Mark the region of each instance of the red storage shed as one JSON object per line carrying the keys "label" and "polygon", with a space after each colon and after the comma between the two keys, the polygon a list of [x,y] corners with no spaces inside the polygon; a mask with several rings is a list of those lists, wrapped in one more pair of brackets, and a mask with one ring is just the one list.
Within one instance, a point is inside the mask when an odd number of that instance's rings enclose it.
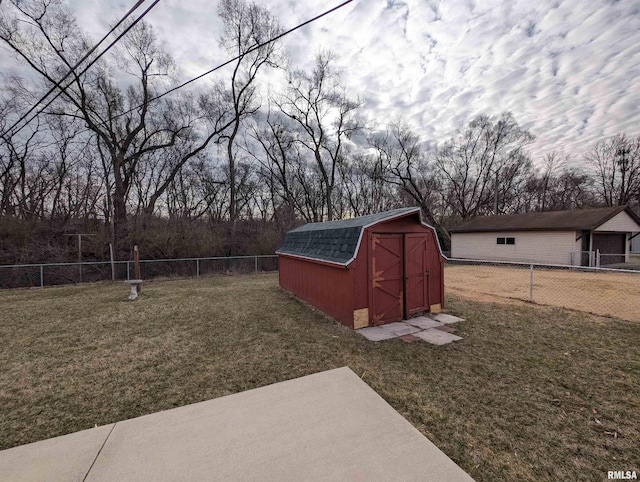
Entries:
{"label": "red storage shed", "polygon": [[404,208],[345,220],[307,224],[288,232],[279,251],[279,278],[281,287],[333,317],[341,323],[354,329],[399,321],[420,312],[438,312],[444,307],[444,260],[434,228],[422,222],[419,208]]}

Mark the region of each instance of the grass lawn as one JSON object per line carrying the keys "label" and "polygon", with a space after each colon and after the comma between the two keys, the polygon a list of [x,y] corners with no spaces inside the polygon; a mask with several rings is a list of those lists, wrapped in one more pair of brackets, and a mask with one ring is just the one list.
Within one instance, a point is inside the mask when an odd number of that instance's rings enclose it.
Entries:
{"label": "grass lawn", "polygon": [[279,289],[276,274],[146,283],[137,302],[126,302],[127,288],[121,283],[0,291],[0,449],[217,397],[332,368],[347,365],[477,481],[516,480],[606,480],[607,470],[640,470],[640,324],[554,308],[523,304],[498,304],[448,297],[448,311],[467,318],[456,327],[465,340],[439,347],[420,342],[408,344],[398,340],[373,343],[330,320]]}

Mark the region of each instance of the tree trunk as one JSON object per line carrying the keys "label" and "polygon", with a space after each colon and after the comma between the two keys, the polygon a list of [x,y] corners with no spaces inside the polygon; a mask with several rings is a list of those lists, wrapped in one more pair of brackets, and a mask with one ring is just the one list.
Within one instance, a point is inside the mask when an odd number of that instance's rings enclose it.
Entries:
{"label": "tree trunk", "polygon": [[126,204],[126,187],[121,176],[121,167],[124,162],[124,157],[119,154],[114,158],[114,173],[115,187],[112,200],[113,206],[113,235],[114,253],[117,261],[123,259],[127,251],[126,246],[126,242],[128,234]]}

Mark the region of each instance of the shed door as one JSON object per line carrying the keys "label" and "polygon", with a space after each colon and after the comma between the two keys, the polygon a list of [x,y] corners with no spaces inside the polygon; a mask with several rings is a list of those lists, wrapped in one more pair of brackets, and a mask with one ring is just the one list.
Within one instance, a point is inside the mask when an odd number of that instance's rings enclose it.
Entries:
{"label": "shed door", "polygon": [[427,253],[427,237],[422,234],[405,234],[404,255],[405,287],[405,314],[407,317],[415,313],[420,312],[427,311],[429,307],[428,290]]}
{"label": "shed door", "polygon": [[398,321],[403,318],[403,234],[370,234],[371,256],[371,293],[372,325],[378,325]]}
{"label": "shed door", "polygon": [[601,255],[600,264],[625,263],[626,243],[626,233],[593,233],[593,251],[599,250]]}

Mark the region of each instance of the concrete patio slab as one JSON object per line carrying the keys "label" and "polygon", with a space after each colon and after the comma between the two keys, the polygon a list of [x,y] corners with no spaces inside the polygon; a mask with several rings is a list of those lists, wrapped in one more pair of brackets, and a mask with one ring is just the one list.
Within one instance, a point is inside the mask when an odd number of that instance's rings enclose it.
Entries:
{"label": "concrete patio slab", "polygon": [[[63,450],[91,455],[73,473],[49,472],[43,464],[43,442],[1,452],[4,473],[17,476],[6,480],[49,480],[82,481],[85,473],[87,481],[185,481],[218,480],[271,481],[334,480],[472,481],[469,476],[389,405],[351,370],[344,367],[248,391],[116,423],[92,467],[96,448],[106,436],[108,427],[90,437],[81,432],[46,441],[59,453]],[[39,474],[30,470],[29,462],[44,468]],[[90,448],[81,446],[88,439]],[[22,457],[13,455],[22,449]]]}
{"label": "concrete patio slab", "polygon": [[82,481],[85,477],[115,424],[111,424],[71,434],[20,446],[0,451],[0,480],[16,482],[47,481]]}
{"label": "concrete patio slab", "polygon": [[421,330],[405,322],[393,322],[395,323],[390,323],[382,325],[379,327],[397,336],[405,335],[415,333]]}
{"label": "concrete patio slab", "polygon": [[457,341],[462,339],[461,337],[439,330],[435,329],[426,330],[413,335],[420,338],[423,340],[435,345],[442,345],[447,344],[453,341]]}
{"label": "concrete patio slab", "polygon": [[365,327],[354,331],[359,334],[365,337],[369,340],[374,342],[394,338],[397,336],[392,333],[377,326],[372,327]]}
{"label": "concrete patio slab", "polygon": [[431,314],[431,318],[435,319],[435,320],[445,324],[458,323],[456,322],[464,321],[464,319],[451,315],[444,313],[440,313],[432,315]]}
{"label": "concrete patio slab", "polygon": [[444,325],[442,323],[431,318],[426,316],[420,316],[406,320],[406,323],[411,324],[411,325],[421,329],[427,329],[436,327]]}
{"label": "concrete patio slab", "polygon": [[92,481],[242,480],[270,481],[329,480],[471,480],[467,475],[412,426],[348,368],[341,368],[181,408],[147,416],[117,424],[87,480]]}

